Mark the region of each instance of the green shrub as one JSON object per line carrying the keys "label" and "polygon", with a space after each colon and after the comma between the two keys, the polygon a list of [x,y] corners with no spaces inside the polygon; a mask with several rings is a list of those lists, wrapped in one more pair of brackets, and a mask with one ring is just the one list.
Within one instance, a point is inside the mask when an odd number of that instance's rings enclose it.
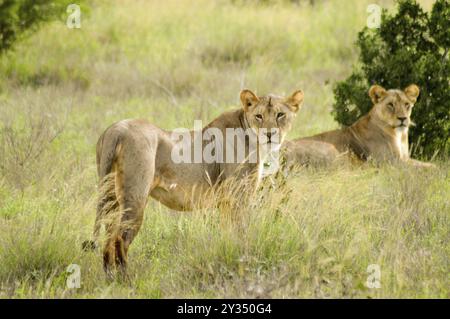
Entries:
{"label": "green shrub", "polygon": [[367,93],[370,85],[379,84],[386,88],[403,88],[412,83],[418,84],[421,89],[421,94],[414,108],[412,118],[416,125],[410,128],[410,141],[413,145],[413,151],[416,156],[431,157],[437,150],[442,155],[448,157],[450,153],[450,64],[449,59],[450,37],[450,0],[436,0],[431,13],[425,12],[415,0],[398,0],[398,13],[391,15],[385,9],[382,14],[381,26],[377,29],[370,29],[366,27],[359,33],[357,43],[360,50],[360,64],[346,80],[337,83],[334,90],[335,96],[333,115],[340,124],[349,125],[369,111],[372,105]]}
{"label": "green shrub", "polygon": [[2,0],[0,3],[0,53],[12,47],[13,44],[25,34],[30,31],[35,30],[42,22],[47,21],[55,17],[60,16],[66,13],[66,7],[72,1],[66,0]]}

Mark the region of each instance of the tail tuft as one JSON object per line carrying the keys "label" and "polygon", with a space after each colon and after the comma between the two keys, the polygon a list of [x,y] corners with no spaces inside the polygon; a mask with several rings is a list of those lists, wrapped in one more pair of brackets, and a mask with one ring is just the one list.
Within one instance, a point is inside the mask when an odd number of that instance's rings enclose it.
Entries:
{"label": "tail tuft", "polygon": [[97,250],[98,246],[96,242],[91,240],[85,240],[82,244],[82,250],[86,252],[90,251],[94,251]]}

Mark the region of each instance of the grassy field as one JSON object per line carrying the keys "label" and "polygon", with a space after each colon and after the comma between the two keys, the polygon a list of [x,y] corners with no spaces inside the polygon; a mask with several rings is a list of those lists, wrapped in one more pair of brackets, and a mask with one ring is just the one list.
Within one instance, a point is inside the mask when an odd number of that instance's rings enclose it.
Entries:
{"label": "grassy field", "polygon": [[[163,128],[192,127],[195,119],[209,121],[222,112],[239,106],[238,95],[241,88],[247,87],[261,93],[286,94],[300,87],[306,93],[305,104],[289,137],[303,136],[338,127],[330,114],[333,82],[348,76],[357,59],[356,34],[366,24],[368,0],[325,0],[296,5],[284,1],[266,5],[243,4],[238,1],[95,1],[83,17],[81,30],[69,29],[60,21],[47,25],[18,45],[15,50],[0,58],[0,297],[5,298],[170,298],[174,297],[361,298],[449,298],[450,216],[450,160],[437,162],[438,169],[424,171],[402,167],[337,167],[324,170],[303,169],[292,172],[283,185],[275,188],[265,185],[254,204],[241,209],[239,221],[229,222],[216,210],[202,210],[189,213],[173,212],[153,200],[147,207],[144,225],[130,251],[130,282],[110,282],[105,279],[99,252],[83,253],[80,242],[91,237],[97,196],[95,158],[95,144],[102,131],[113,122],[126,118],[146,118]],[[72,264],[80,265],[81,288],[67,288],[67,267]],[[367,288],[368,265],[379,265],[381,288]],[[386,8],[392,8],[392,1],[380,1]],[[422,4],[429,9],[433,1],[422,0]]]}

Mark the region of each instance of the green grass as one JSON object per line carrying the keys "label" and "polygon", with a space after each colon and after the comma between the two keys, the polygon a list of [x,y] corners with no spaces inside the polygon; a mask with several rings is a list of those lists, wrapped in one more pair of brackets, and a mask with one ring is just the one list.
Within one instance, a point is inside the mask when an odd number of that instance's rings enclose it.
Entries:
{"label": "green grass", "polygon": [[[100,298],[123,297],[152,298],[189,297],[294,297],[378,298],[382,297],[419,298],[449,298],[450,164],[448,160],[437,163],[439,169],[422,171],[401,167],[338,167],[320,171],[310,169],[298,170],[289,175],[284,186],[273,189],[266,184],[253,206],[241,208],[239,221],[229,223],[216,209],[177,214],[152,200],[147,207],[144,225],[130,251],[130,283],[108,282],[103,273],[100,253],[82,253],[81,242],[90,237],[95,216],[96,192],[95,144],[102,131],[116,120],[133,117],[146,118],[164,128],[191,127],[195,118],[206,122],[224,111],[239,106],[238,93],[243,86],[261,93],[286,94],[300,87],[306,94],[305,104],[297,117],[291,137],[307,135],[338,127],[329,113],[333,99],[331,83],[348,75],[357,58],[354,42],[358,31],[365,25],[367,1],[348,0],[346,6],[339,1],[319,1],[315,6],[290,4],[285,1],[274,5],[241,5],[226,1],[95,1],[79,30],[68,30],[63,22],[54,22],[19,44],[14,51],[0,58],[0,119],[3,129],[0,134],[0,298]],[[66,287],[67,267],[74,263],[81,266],[81,289],[70,289]],[[381,289],[370,289],[365,286],[369,264],[379,264],[381,271]],[[392,1],[382,1],[390,9]],[[431,1],[422,1],[428,9]]]}

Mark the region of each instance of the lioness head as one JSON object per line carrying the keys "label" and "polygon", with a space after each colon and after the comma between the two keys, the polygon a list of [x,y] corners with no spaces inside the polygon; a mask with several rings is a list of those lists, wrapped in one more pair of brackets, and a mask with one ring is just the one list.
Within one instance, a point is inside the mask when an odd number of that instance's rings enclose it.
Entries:
{"label": "lioness head", "polygon": [[377,117],[380,120],[393,129],[406,130],[411,123],[410,117],[412,109],[420,93],[419,86],[412,84],[402,91],[395,89],[387,90],[380,86],[376,85],[372,86],[369,91],[369,95],[374,105],[373,112]]}
{"label": "lioness head", "polygon": [[303,101],[304,93],[300,90],[296,91],[290,96],[286,98],[272,95],[257,97],[251,90],[242,90],[240,97],[248,125],[253,129],[258,136],[258,140],[259,144],[265,144],[269,145],[271,149],[278,149],[291,127],[296,114],[300,108]]}

